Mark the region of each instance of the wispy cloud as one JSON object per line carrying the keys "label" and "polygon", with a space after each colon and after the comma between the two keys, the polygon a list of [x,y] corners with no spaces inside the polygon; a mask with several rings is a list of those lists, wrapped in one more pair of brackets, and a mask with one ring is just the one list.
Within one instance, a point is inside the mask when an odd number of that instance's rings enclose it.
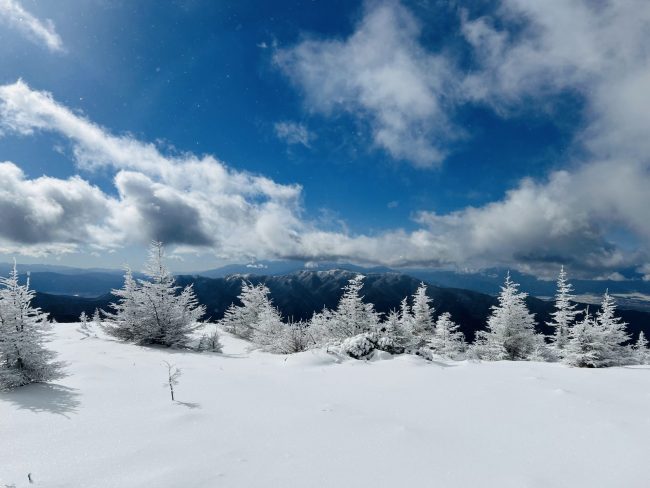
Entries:
{"label": "wispy cloud", "polygon": [[310,132],[304,124],[290,121],[282,121],[274,124],[275,135],[281,140],[290,145],[302,145],[308,148],[310,147],[310,143],[316,136]]}
{"label": "wispy cloud", "polygon": [[0,20],[17,30],[30,39],[43,45],[52,51],[56,51],[60,52],[64,50],[63,41],[56,31],[53,23],[50,19],[41,20],[37,18],[29,12],[25,10],[17,0],[0,0]]}

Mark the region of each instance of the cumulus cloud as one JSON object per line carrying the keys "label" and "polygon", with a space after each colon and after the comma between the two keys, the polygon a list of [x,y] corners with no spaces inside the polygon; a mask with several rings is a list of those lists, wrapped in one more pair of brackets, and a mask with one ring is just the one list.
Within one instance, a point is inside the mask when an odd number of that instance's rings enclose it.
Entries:
{"label": "cumulus cloud", "polygon": [[104,194],[101,190],[78,177],[65,179],[45,177],[28,180],[20,168],[10,162],[2,162],[0,166],[0,226],[3,242],[0,246],[4,249],[11,249],[13,245],[27,245],[27,254],[34,254],[36,248],[43,248],[37,253],[59,252],[72,250],[80,244],[85,244],[99,236],[106,235],[107,227],[106,216],[111,214],[116,207],[117,202]]}
{"label": "cumulus cloud", "polygon": [[[152,144],[141,142],[128,135],[117,136],[56,102],[50,94],[33,90],[22,81],[0,87],[0,129],[7,134],[14,133],[28,135],[38,131],[56,132],[71,142],[75,160],[79,167],[88,170],[105,167],[115,170],[115,185],[119,198],[102,197],[111,204],[105,206],[106,217],[101,219],[107,232],[84,236],[92,243],[101,245],[104,239],[113,246],[122,243],[144,243],[153,238],[190,249],[203,248],[212,250],[221,257],[275,256],[281,249],[294,246],[296,230],[300,225],[299,212],[300,185],[280,185],[265,177],[231,169],[211,156],[200,157],[191,154],[165,155]],[[33,234],[43,234],[43,241],[50,239],[59,243],[79,243],[74,234],[76,225],[57,227],[58,222],[52,219],[50,233],[42,229]],[[72,206],[61,209],[61,219],[66,220],[85,208],[84,197],[77,201],[78,208]],[[27,242],[27,236],[12,234],[5,237],[16,242]],[[17,188],[16,199],[29,199],[30,195]],[[49,202],[34,201],[32,205],[46,209]],[[98,221],[85,212],[82,216],[89,222]],[[79,177],[74,182],[84,182]]]}
{"label": "cumulus cloud", "polygon": [[294,145],[298,144],[310,148],[310,141],[316,137],[307,128],[304,124],[290,121],[282,121],[274,124],[275,134],[281,140],[290,145]]}
{"label": "cumulus cloud", "polygon": [[21,4],[16,0],[0,0],[0,20],[22,33],[30,39],[43,45],[52,51],[64,51],[63,43],[61,38],[57,33],[51,20],[47,19],[43,21],[37,18],[23,8]]}
{"label": "cumulus cloud", "polygon": [[420,25],[410,12],[396,2],[370,6],[352,35],[345,40],[308,39],[292,47],[277,50],[274,57],[276,63],[304,93],[309,110],[327,114],[340,110],[362,118],[370,125],[375,145],[389,152],[393,158],[410,161],[419,166],[427,167],[440,163],[445,155],[445,146],[440,140],[448,141],[460,129],[451,127],[446,108],[446,94],[454,73],[445,57],[424,51],[419,42]]}
{"label": "cumulus cloud", "polygon": [[[127,135],[115,135],[54,101],[48,93],[33,91],[23,81],[0,87],[0,132],[9,133],[55,132],[70,140],[77,165],[86,171],[105,166],[115,171],[116,197],[109,197],[81,179],[47,181],[82,186],[96,206],[80,209],[51,190],[37,191],[59,205],[61,215],[71,214],[74,226],[40,209],[45,204],[28,191],[37,181],[20,176],[7,177],[7,199],[0,199],[0,210],[13,222],[33,221],[41,224],[40,231],[0,229],[5,241],[34,246],[36,237],[62,248],[82,242],[118,244],[162,238],[176,245],[179,252],[211,252],[225,258],[298,258],[313,261],[336,259],[396,266],[437,265],[477,268],[499,264],[543,274],[562,262],[585,276],[603,276],[633,265],[650,277],[648,265],[650,182],[648,95],[645,81],[650,79],[650,61],[644,34],[650,30],[650,13],[639,1],[619,2],[504,0],[490,14],[478,18],[462,13],[460,33],[477,56],[472,69],[450,82],[452,60],[427,52],[418,43],[419,27],[412,15],[396,3],[372,4],[350,37],[342,40],[308,39],[291,48],[277,51],[276,61],[304,91],[310,109],[323,113],[344,110],[362,117],[369,122],[376,144],[396,156],[424,166],[441,161],[449,131],[453,132],[453,110],[446,103],[486,105],[506,118],[529,106],[530,100],[552,100],[554,95],[569,91],[585,100],[585,121],[574,142],[585,156],[565,163],[567,168],[537,180],[524,179],[501,199],[480,207],[467,207],[444,215],[426,208],[415,216],[416,230],[395,229],[372,235],[355,235],[345,230],[334,232],[305,219],[301,207],[302,191],[299,185],[281,185],[266,177],[233,170],[212,156],[162,153],[157,147]],[[17,210],[10,206],[21,200],[27,201]]]}

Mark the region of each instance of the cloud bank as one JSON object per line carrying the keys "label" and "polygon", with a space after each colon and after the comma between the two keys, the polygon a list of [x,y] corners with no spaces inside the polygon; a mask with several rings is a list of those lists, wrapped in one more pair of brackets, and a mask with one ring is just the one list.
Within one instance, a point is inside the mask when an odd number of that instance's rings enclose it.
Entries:
{"label": "cloud bank", "polygon": [[[649,110],[650,51],[646,48],[646,34],[650,29],[650,12],[641,1],[616,2],[504,0],[488,15],[473,18],[470,12],[458,11],[459,35],[474,55],[472,67],[459,76],[458,63],[449,53],[431,53],[419,43],[420,25],[399,3],[370,3],[352,35],[344,39],[309,39],[276,53],[276,61],[303,92],[308,109],[325,114],[343,110],[368,121],[375,144],[394,156],[422,166],[436,165],[444,158],[449,138],[454,136],[454,107],[466,104],[486,106],[505,118],[539,106],[529,101],[553,100],[554,96],[569,92],[581,96],[585,107],[584,125],[574,139],[583,157],[564,162],[566,168],[538,180],[524,179],[499,200],[480,207],[469,207],[442,215],[428,208],[414,215],[416,230],[395,229],[369,236],[324,230],[306,218],[301,208],[302,190],[299,185],[282,185],[262,176],[234,170],[212,156],[162,153],[157,147],[127,135],[115,135],[22,82],[0,87],[0,130],[6,135],[53,131],[69,140],[77,166],[85,172],[104,167],[114,171],[115,196],[107,195],[80,177],[64,180],[45,178],[28,180],[12,162],[1,166],[7,174],[0,206],[8,224],[0,227],[0,247],[46,245],[68,250],[84,246],[115,247],[159,238],[189,252],[207,252],[227,259],[258,258],[338,259],[398,266],[452,266],[467,268],[502,265],[542,274],[564,262],[577,274],[595,276],[634,266],[647,275],[650,222],[645,216],[650,205]],[[27,221],[34,229],[15,229]]]}

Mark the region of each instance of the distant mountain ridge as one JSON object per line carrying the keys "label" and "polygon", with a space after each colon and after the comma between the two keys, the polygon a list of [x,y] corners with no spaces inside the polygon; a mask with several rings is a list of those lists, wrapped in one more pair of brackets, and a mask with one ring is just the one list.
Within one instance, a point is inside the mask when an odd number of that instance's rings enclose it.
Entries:
{"label": "distant mountain ridge", "polygon": [[[241,289],[241,281],[245,279],[255,284],[264,283],[269,287],[273,301],[285,317],[306,320],[325,307],[334,309],[342,293],[341,288],[356,272],[346,270],[311,271],[304,270],[284,275],[272,276],[245,274],[236,274],[221,278],[182,275],[177,277],[178,284],[182,286],[192,284],[201,303],[206,306],[208,319],[219,320],[230,303],[236,302]],[[469,290],[429,285],[428,292],[438,313],[450,312],[468,339],[473,338],[475,331],[484,328],[491,307],[496,304],[496,297]],[[378,311],[385,314],[390,310],[398,307],[403,297],[412,295],[421,281],[411,276],[394,272],[367,273],[362,292],[366,301],[373,303]],[[107,308],[114,297],[109,294],[94,298],[73,297],[38,293],[34,303],[60,322],[76,321],[82,310],[91,316],[95,308]],[[620,314],[626,322],[630,323],[630,331],[636,335],[641,329],[650,334],[650,313],[621,309]],[[535,313],[542,332],[550,334],[549,328],[544,325],[553,309],[553,303],[529,296],[528,303],[531,311]]]}

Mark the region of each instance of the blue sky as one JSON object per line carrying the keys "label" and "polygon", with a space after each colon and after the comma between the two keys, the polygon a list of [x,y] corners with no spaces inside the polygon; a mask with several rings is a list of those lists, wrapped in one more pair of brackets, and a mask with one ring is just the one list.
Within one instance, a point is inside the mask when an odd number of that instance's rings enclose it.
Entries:
{"label": "blue sky", "polygon": [[645,276],[649,227],[642,215],[648,207],[648,96],[644,87],[650,72],[644,37],[650,24],[650,10],[642,1],[618,2],[503,0],[499,2],[358,2],[66,1],[1,0],[0,9],[0,161],[5,161],[5,218],[0,217],[0,251],[23,260],[90,266],[114,266],[140,260],[148,239],[165,239],[177,270],[202,269],[224,263],[268,259],[339,260],[395,266],[432,266],[464,269],[503,265],[542,275],[553,273],[561,262],[583,275],[606,276],[628,269]]}

